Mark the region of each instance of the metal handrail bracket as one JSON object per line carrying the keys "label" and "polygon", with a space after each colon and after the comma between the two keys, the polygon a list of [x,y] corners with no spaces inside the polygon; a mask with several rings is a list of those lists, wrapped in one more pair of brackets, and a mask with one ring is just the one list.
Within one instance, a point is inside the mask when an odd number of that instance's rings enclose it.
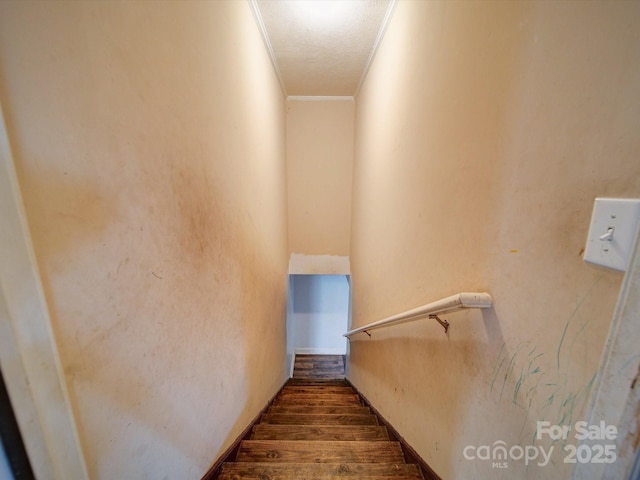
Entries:
{"label": "metal handrail bracket", "polygon": [[356,334],[364,332],[371,336],[369,332],[375,329],[401,324],[420,319],[426,316],[437,319],[447,333],[449,326],[449,322],[439,319],[438,315],[457,311],[467,309],[475,308],[480,309],[491,308],[493,304],[493,300],[490,294],[482,292],[463,292],[445,298],[386,318],[346,332],[343,336],[348,338]]}

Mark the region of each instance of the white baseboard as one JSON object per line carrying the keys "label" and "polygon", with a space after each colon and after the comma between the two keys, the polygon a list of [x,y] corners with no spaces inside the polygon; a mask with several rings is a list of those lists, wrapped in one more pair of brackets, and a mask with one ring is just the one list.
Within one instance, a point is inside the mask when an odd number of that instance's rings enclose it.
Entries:
{"label": "white baseboard", "polygon": [[300,347],[295,349],[294,354],[294,361],[295,359],[295,354],[304,354],[327,355],[346,355],[346,348],[326,348],[304,347]]}
{"label": "white baseboard", "polygon": [[294,351],[292,355],[292,359],[290,367],[289,378],[293,378],[295,364],[295,360],[296,352]]}

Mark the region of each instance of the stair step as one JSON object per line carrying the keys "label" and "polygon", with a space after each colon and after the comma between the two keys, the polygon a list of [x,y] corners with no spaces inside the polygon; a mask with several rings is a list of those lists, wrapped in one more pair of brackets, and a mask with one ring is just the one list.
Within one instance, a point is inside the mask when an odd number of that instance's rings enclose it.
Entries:
{"label": "stair step", "polygon": [[293,377],[304,380],[325,379],[339,379],[344,378],[344,355],[296,355],[295,360]]}
{"label": "stair step", "polygon": [[325,355],[303,354],[296,354],[295,359],[295,363],[303,363],[314,362],[318,363],[327,362],[339,362],[344,363],[344,355]]}
{"label": "stair step", "polygon": [[297,361],[294,365],[294,370],[302,370],[325,369],[344,369],[344,362],[340,361]]}
{"label": "stair step", "polygon": [[273,414],[303,414],[326,415],[332,414],[349,415],[363,415],[372,414],[368,406],[354,405],[294,405],[280,404],[270,407],[268,413]]}
{"label": "stair step", "polygon": [[404,463],[404,459],[399,442],[365,441],[342,442],[338,441],[290,441],[268,440],[246,440],[241,442],[236,461],[241,462],[308,463]]}
{"label": "stair step", "polygon": [[273,406],[292,406],[296,405],[319,406],[337,406],[341,405],[346,406],[359,406],[363,405],[358,400],[348,399],[341,401],[334,399],[323,399],[325,398],[307,399],[291,398],[283,400],[277,399],[274,401]]}
{"label": "stair step", "polygon": [[294,463],[282,464],[243,462],[241,463],[227,463],[223,465],[222,474],[218,480],[325,480],[338,479],[361,480],[424,480],[417,465],[395,464],[362,464],[352,463],[314,464]]}
{"label": "stair step", "polygon": [[303,374],[314,375],[322,373],[325,374],[332,373],[340,375],[344,374],[344,367],[337,365],[333,366],[329,365],[312,365],[308,367],[296,365],[294,369],[294,374]]}
{"label": "stair step", "polygon": [[344,375],[344,368],[341,366],[334,366],[336,367],[328,366],[313,366],[309,368],[295,366],[294,371],[294,376],[299,375],[309,375],[309,376],[334,374],[335,375]]}
{"label": "stair step", "polygon": [[354,388],[347,386],[325,386],[321,385],[315,386],[307,386],[309,385],[299,386],[287,385],[282,389],[282,393],[301,394],[301,393],[314,394],[355,394]]}
{"label": "stair step", "polygon": [[276,399],[276,401],[285,402],[293,402],[318,401],[323,401],[323,404],[334,402],[337,404],[351,403],[360,404],[360,398],[356,393],[350,394],[327,394],[329,393],[321,394],[299,393],[290,393],[282,392]]}
{"label": "stair step", "polygon": [[261,416],[261,423],[287,425],[378,425],[377,416],[369,414],[365,415],[332,415],[296,414],[272,414],[268,413]]}
{"label": "stair step", "polygon": [[288,425],[266,424],[257,424],[253,428],[252,440],[288,440],[341,441],[389,441],[389,436],[388,432],[385,426],[323,425]]}
{"label": "stair step", "polygon": [[322,379],[333,380],[337,379],[344,378],[344,374],[339,374],[332,372],[321,372],[319,373],[315,373],[312,375],[301,375],[297,373],[294,373],[295,378],[306,380]]}
{"label": "stair step", "polygon": [[329,372],[344,373],[344,366],[337,363],[308,363],[310,364],[297,365],[293,368],[293,372],[306,373],[311,373],[315,374],[319,372]]}
{"label": "stair step", "polygon": [[349,383],[344,379],[310,379],[290,378],[287,383],[287,386],[345,386],[349,386]]}
{"label": "stair step", "polygon": [[294,366],[294,370],[335,370],[344,371],[344,358],[301,358],[297,357]]}
{"label": "stair step", "polygon": [[344,376],[345,360],[343,355],[296,355],[293,378],[289,380],[260,419],[260,423],[253,425],[250,440],[242,440],[233,453],[235,462],[227,462],[213,470],[213,477],[222,480],[330,480],[334,479],[355,480],[424,480],[420,465],[406,464],[400,442],[393,441],[387,427],[378,425],[378,420]]}

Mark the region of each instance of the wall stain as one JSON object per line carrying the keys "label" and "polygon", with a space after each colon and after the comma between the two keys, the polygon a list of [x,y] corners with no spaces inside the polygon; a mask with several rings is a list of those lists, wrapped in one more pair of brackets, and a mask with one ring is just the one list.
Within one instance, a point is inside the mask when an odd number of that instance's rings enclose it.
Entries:
{"label": "wall stain", "polygon": [[506,344],[504,341],[498,354],[498,362],[497,362],[492,375],[492,380],[490,389],[490,393],[492,393],[494,388],[495,382],[497,378],[497,376],[504,362],[505,358],[503,355],[503,353],[505,349]]}
{"label": "wall stain", "polygon": [[[587,298],[589,297],[593,290],[602,278],[602,275],[599,275],[589,289],[582,298],[581,297],[573,311],[567,320],[559,343],[557,353],[557,364],[558,372],[560,369],[560,359],[562,347],[564,342],[567,331],[569,326],[576,317],[581,307]],[[574,338],[570,348],[570,352],[572,351],[573,345],[580,334],[584,329],[589,322],[590,321],[586,321],[582,326]]]}
{"label": "wall stain", "polygon": [[[505,389],[510,380],[515,380],[514,388],[511,403],[527,411],[531,406],[539,382],[543,374],[541,366],[538,363],[538,359],[542,357],[544,353],[536,353],[537,346],[532,347],[531,342],[527,341],[517,345],[501,378],[502,382],[498,404],[501,405],[502,400]],[[494,378],[491,385],[490,394],[494,389],[496,380],[508,357],[508,353],[505,348],[505,344],[503,344],[496,362],[497,366],[494,372]],[[522,354],[522,350],[527,350],[526,356]],[[514,371],[517,371],[517,381],[514,376]]]}
{"label": "wall stain", "polygon": [[[589,325],[590,320],[584,321],[577,330],[571,328],[577,320],[579,311],[603,276],[598,276],[585,294],[580,298],[565,323],[558,344],[553,362],[555,367],[550,371],[542,367],[549,362],[544,362],[547,352],[539,351],[539,347],[530,340],[520,342],[511,351],[504,342],[497,356],[490,386],[490,394],[500,408],[505,391],[511,391],[511,404],[522,410],[526,413],[523,425],[523,433],[533,407],[537,419],[545,419],[556,425],[572,425],[583,412],[595,381],[597,370],[586,383],[576,386],[569,385],[572,375],[571,360],[574,347]],[[530,444],[536,444],[535,430]],[[571,439],[553,441],[565,443]]]}

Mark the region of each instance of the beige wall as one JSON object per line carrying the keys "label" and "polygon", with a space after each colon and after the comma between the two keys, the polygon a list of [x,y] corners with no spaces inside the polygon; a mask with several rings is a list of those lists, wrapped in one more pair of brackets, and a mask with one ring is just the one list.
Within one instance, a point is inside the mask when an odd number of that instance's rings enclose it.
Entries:
{"label": "beige wall", "polygon": [[289,244],[290,252],[309,255],[348,255],[350,242],[354,115],[354,102],[347,100],[287,100],[287,156]]}
{"label": "beige wall", "polygon": [[462,291],[486,290],[495,297],[494,311],[447,314],[452,325],[448,337],[434,321],[427,320],[379,331],[351,343],[350,378],[443,478],[566,478],[569,470],[559,443],[551,465],[524,469],[523,462],[511,462],[508,470],[491,469],[491,462],[464,460],[463,447],[504,441],[511,445],[532,445],[537,419],[566,425],[583,417],[623,275],[584,264],[582,257],[594,196],[640,197],[640,139],[636,133],[640,120],[640,5],[636,2],[400,2],[356,103],[355,157],[351,259],[354,327]]}
{"label": "beige wall", "polygon": [[88,476],[77,432],[76,422],[71,407],[56,344],[51,334],[51,323],[27,225],[23,202],[19,188],[3,115],[0,115],[0,367],[33,472],[37,479],[71,478],[85,480]]}
{"label": "beige wall", "polygon": [[90,476],[96,479],[135,478],[172,479],[199,478],[285,380],[285,282],[287,265],[285,139],[284,100],[247,2],[0,2],[0,92],[37,259]]}

